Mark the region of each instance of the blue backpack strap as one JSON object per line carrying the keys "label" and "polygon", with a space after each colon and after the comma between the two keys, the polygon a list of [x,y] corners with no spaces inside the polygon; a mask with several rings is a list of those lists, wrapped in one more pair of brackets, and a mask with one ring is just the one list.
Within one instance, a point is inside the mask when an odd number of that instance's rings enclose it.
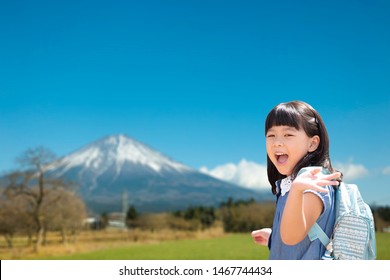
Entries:
{"label": "blue backpack strap", "polygon": [[325,249],[330,242],[330,240],[329,238],[323,230],[318,224],[319,223],[315,223],[310,230],[308,234],[309,239],[312,241],[313,241],[318,238],[325,247]]}

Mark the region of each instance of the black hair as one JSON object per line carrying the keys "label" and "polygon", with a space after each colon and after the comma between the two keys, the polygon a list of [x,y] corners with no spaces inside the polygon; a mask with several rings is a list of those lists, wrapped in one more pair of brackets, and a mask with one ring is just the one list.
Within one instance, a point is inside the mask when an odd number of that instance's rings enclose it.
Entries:
{"label": "black hair", "polygon": [[[272,126],[288,126],[293,127],[298,130],[303,129],[309,138],[318,135],[320,139],[319,145],[316,150],[307,154],[297,163],[292,172],[292,179],[294,179],[301,168],[309,166],[321,166],[334,173],[329,154],[329,139],[327,131],[323,121],[320,115],[313,107],[306,103],[301,101],[290,101],[292,102],[281,103],[274,107],[269,113],[265,122],[265,135]],[[276,194],[276,181],[285,178],[286,176],[279,173],[275,166],[267,155],[267,169],[268,179],[272,187],[273,194]]]}

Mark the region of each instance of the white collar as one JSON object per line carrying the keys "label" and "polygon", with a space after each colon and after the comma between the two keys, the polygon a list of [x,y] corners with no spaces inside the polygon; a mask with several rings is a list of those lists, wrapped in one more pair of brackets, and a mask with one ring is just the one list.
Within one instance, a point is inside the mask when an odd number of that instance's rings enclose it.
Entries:
{"label": "white collar", "polygon": [[283,179],[282,180],[280,185],[281,191],[281,196],[284,196],[288,191],[289,193],[290,187],[291,189],[292,183],[291,176],[289,176]]}

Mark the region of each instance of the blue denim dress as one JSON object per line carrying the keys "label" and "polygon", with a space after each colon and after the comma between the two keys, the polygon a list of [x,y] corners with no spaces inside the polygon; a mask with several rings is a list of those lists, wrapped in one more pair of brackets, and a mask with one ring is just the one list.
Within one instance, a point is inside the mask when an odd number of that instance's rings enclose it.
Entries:
{"label": "blue denim dress", "polygon": [[[289,193],[288,191],[284,196],[280,196],[280,180],[276,184],[278,188],[276,207],[271,236],[270,236],[268,245],[270,249],[270,253],[269,260],[320,260],[325,251],[325,247],[322,244],[319,239],[312,241],[306,236],[301,242],[295,245],[285,245],[281,239],[280,232],[280,223],[283,212]],[[310,190],[305,192],[312,192],[320,198],[323,204],[323,211],[319,217],[317,222],[327,235],[331,237],[335,221],[334,198],[334,190],[332,186],[327,186],[328,193],[317,192]]]}

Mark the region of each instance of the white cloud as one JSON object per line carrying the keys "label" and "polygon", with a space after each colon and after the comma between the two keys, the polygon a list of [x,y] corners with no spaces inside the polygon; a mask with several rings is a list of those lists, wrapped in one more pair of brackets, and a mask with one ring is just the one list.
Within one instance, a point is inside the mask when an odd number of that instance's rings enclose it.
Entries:
{"label": "white cloud", "polygon": [[266,165],[261,165],[254,162],[248,161],[246,159],[242,159],[238,164],[230,163],[218,166],[210,170],[206,167],[201,167],[200,170],[202,172],[217,178],[223,180],[234,183],[243,187],[256,190],[266,189],[270,189],[270,185],[268,181],[267,173],[267,169]]}
{"label": "white cloud", "polygon": [[382,171],[383,174],[386,175],[390,175],[390,166],[386,166],[388,167],[385,167]]}
{"label": "white cloud", "polygon": [[334,165],[336,169],[342,172],[343,174],[343,180],[348,181],[354,180],[357,179],[362,178],[368,175],[368,169],[361,164],[348,163],[344,163],[336,162]]}
{"label": "white cloud", "polygon": [[[227,163],[223,165],[216,166],[215,168],[209,169],[204,166],[200,168],[200,171],[216,178],[233,183],[250,189],[259,190],[270,190],[270,185],[268,181],[266,164],[264,165],[242,159],[239,163]],[[336,162],[334,165],[335,168],[343,173],[345,181],[352,181],[361,178],[366,177],[369,173],[368,169],[363,164],[356,164],[351,162],[347,163]],[[383,170],[383,174],[390,175],[390,166]]]}

